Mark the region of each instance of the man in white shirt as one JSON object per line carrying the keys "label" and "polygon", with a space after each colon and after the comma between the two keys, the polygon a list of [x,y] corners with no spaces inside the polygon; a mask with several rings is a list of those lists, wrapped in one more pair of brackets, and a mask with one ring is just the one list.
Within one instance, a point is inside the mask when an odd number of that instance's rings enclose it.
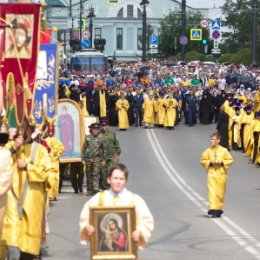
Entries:
{"label": "man in white shirt", "polygon": [[226,80],[223,75],[221,75],[218,80],[218,89],[222,91],[225,90],[226,84]]}
{"label": "man in white shirt", "polygon": [[80,216],[80,235],[81,243],[84,244],[90,239],[94,232],[98,232],[94,228],[89,222],[89,211],[90,207],[101,206],[117,207],[124,206],[135,206],[136,218],[136,227],[132,234],[133,241],[137,242],[139,246],[144,246],[148,241],[150,237],[154,227],[154,221],[149,209],[146,204],[144,200],[139,196],[127,190],[126,187],[128,175],[128,171],[126,167],[122,164],[117,164],[113,167],[112,167],[108,175],[107,181],[110,186],[110,189],[98,193],[87,202],[84,206]]}
{"label": "man in white shirt", "polygon": [[2,236],[3,222],[7,207],[7,193],[9,189],[10,189],[12,184],[13,168],[13,162],[11,154],[9,150],[3,147],[8,141],[8,134],[4,132],[3,133],[1,128],[0,133],[0,260],[3,255],[4,255],[3,250],[4,250],[4,246],[1,240],[2,240]]}

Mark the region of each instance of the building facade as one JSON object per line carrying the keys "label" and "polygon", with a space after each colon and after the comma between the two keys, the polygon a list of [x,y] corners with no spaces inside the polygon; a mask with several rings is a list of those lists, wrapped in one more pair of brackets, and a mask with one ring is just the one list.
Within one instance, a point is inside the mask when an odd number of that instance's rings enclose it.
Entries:
{"label": "building facade", "polygon": [[[94,47],[94,39],[106,39],[106,43],[104,52],[108,57],[120,60],[134,60],[141,59],[142,53],[142,25],[143,9],[140,4],[142,0],[82,0],[81,15],[80,12],[80,0],[72,0],[71,9],[66,5],[65,0],[46,0],[47,6],[46,11],[46,15],[49,25],[53,27],[57,27],[65,33],[67,42],[64,48],[69,48],[68,39],[71,35],[69,30],[73,29],[74,37],[79,35],[80,21],[82,30],[81,36],[82,40],[89,41],[89,25],[92,23],[88,17],[90,7],[94,8],[95,17],[91,18],[93,23],[92,30],[92,42]],[[181,11],[181,3],[173,0],[150,0],[146,8],[147,14],[147,28],[154,35],[159,36],[160,26],[160,21],[172,11]],[[192,11],[201,12],[203,17],[208,18],[208,9],[195,9],[188,6],[186,8],[187,12]],[[68,53],[68,49],[64,52]]]}

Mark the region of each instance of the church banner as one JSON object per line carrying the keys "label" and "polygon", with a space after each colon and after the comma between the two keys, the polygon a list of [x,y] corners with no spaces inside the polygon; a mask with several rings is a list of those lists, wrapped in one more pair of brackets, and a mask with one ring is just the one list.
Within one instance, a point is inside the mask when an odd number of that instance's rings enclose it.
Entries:
{"label": "church banner", "polygon": [[57,44],[40,44],[40,50],[38,55],[37,76],[34,99],[33,110],[33,116],[36,121],[39,125],[43,123],[45,118],[48,120],[53,120],[56,114],[57,89],[58,73],[57,74],[58,66],[58,51]]}
{"label": "church banner", "polygon": [[8,26],[5,30],[4,37],[4,58],[2,61],[2,68],[1,68],[3,84],[3,91],[5,99],[4,104],[7,111],[7,116],[13,117],[13,122],[15,122],[19,125],[21,124],[25,116],[30,117],[32,110],[32,99],[35,87],[37,59],[39,44],[39,34],[41,5],[37,4],[23,3],[19,4],[15,3],[0,3],[0,22]]}
{"label": "church banner", "polygon": [[0,28],[0,116],[2,115],[3,111],[3,94],[2,83],[1,68],[1,64],[3,56],[3,49],[4,33],[4,29],[2,28]]}

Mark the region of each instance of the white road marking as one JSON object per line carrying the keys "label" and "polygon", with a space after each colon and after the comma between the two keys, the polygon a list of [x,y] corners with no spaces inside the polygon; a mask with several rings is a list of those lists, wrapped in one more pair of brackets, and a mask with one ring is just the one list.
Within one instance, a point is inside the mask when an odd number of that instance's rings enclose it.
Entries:
{"label": "white road marking", "polygon": [[[178,172],[172,165],[165,154],[155,134],[154,130],[150,129],[146,131],[147,135],[153,150],[157,158],[165,172],[171,180],[188,198],[192,202],[204,213],[207,212],[207,201],[194,190],[181,176]],[[260,259],[260,250],[256,247],[260,247],[260,242],[232,220],[228,217],[225,216],[220,219],[212,219],[215,223],[243,248],[249,253],[256,259]]]}

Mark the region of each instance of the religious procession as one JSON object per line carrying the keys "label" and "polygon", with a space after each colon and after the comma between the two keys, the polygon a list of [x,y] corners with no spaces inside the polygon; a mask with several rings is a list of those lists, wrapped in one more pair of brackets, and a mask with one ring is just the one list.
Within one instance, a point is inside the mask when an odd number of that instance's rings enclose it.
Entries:
{"label": "religious procession", "polygon": [[[191,131],[199,124],[203,125],[216,124],[217,132],[211,135],[212,147],[221,146],[221,158],[213,165],[211,161],[212,151],[206,150],[201,157],[201,165],[212,173],[219,173],[219,167],[227,169],[233,162],[229,150],[246,153],[251,164],[258,168],[260,164],[259,134],[260,130],[260,69],[243,65],[225,64],[182,63],[173,65],[165,61],[133,62],[115,63],[106,74],[75,75],[67,65],[58,64],[58,45],[49,43],[49,34],[41,25],[40,13],[42,6],[38,4],[18,5],[0,4],[1,9],[0,46],[1,83],[0,94],[0,207],[0,260],[28,260],[41,259],[41,250],[47,243],[47,235],[50,231],[48,220],[52,203],[59,200],[59,196],[68,175],[75,195],[85,193],[89,197],[80,214],[79,229],[81,243],[92,242],[97,233],[94,228],[93,211],[95,207],[118,208],[131,205],[136,218],[130,237],[131,243],[122,229],[124,218],[114,212],[104,216],[102,227],[104,237],[100,238],[98,252],[128,251],[131,245],[135,253],[138,247],[146,245],[154,229],[154,221],[151,213],[143,198],[127,190],[128,168],[120,162],[121,148],[116,131],[127,136],[130,127],[136,127],[139,131],[157,129],[171,133],[174,139],[174,130],[184,124]],[[209,214],[214,218],[221,217],[225,191],[225,187],[216,195],[213,177],[209,182]],[[115,242],[115,231],[118,238]],[[91,248],[97,248],[94,243]]]}
{"label": "religious procession", "polygon": [[[58,44],[51,44],[49,31],[44,29],[40,15],[42,4],[2,4],[0,6],[1,13],[0,22],[0,62],[1,67],[0,72],[1,85],[0,90],[0,225],[0,260],[28,260],[41,259],[41,250],[46,247],[46,238],[50,230],[48,219],[50,212],[50,204],[57,199],[59,193],[62,189],[65,172],[69,172],[70,180],[75,193],[83,193],[83,179],[86,174],[87,196],[101,196],[101,191],[108,190],[117,194],[122,193],[123,202],[119,202],[113,206],[126,206],[130,204],[133,206],[133,215],[137,214],[138,227],[133,226],[133,246],[146,244],[153,228],[153,218],[146,204],[141,197],[134,195],[125,189],[128,173],[126,166],[119,164],[121,149],[115,133],[110,130],[104,106],[100,108],[101,118],[96,117],[90,118],[84,121],[87,111],[76,102],[66,97],[58,102],[57,88],[58,76],[57,71],[58,65]],[[126,112],[129,107],[127,102],[119,101],[117,106],[120,116],[120,129],[126,130],[128,126]],[[85,220],[80,232],[83,233],[92,224]],[[88,217],[86,211],[81,217]],[[105,95],[100,99],[105,103]],[[114,171],[121,177],[115,177]],[[109,251],[113,249],[111,243]],[[118,188],[118,178],[120,182]],[[130,199],[135,196],[134,200]]]}
{"label": "religious procession", "polygon": [[246,153],[254,164],[259,165],[259,144],[260,78],[259,69],[247,67],[242,64],[238,66],[231,64],[218,64],[204,65],[199,63],[183,65],[169,66],[159,62],[149,62],[145,63],[130,63],[116,64],[110,71],[109,75],[89,75],[85,76],[70,75],[63,65],[60,69],[61,77],[59,81],[59,98],[69,98],[80,104],[85,114],[107,120],[111,126],[116,126],[121,130],[126,130],[131,126],[140,127],[145,129],[157,127],[172,130],[181,122],[192,128],[198,123],[205,125],[216,123],[216,128],[221,134],[221,145],[228,149],[238,150]]}

